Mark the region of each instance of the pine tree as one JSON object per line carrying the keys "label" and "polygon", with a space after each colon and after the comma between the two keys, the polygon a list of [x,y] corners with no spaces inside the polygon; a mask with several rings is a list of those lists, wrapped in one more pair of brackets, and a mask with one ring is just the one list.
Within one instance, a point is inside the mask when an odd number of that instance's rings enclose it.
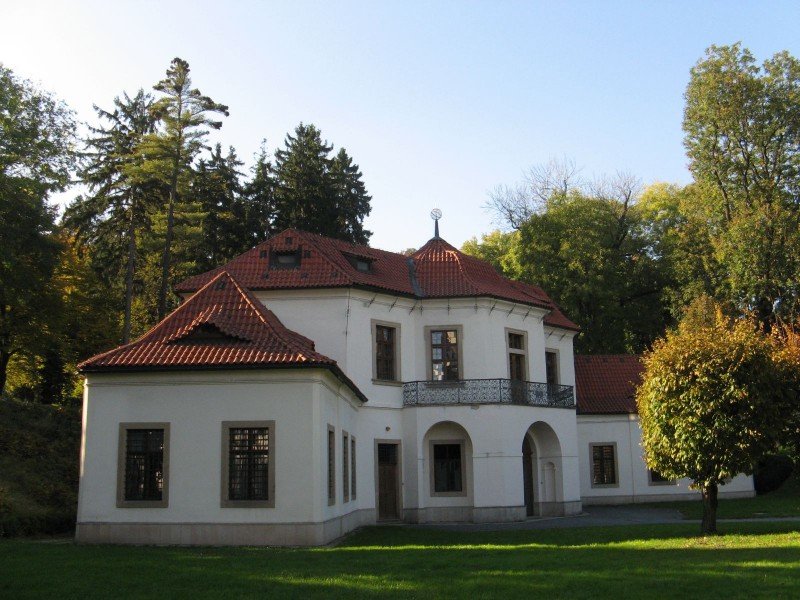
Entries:
{"label": "pine tree", "polygon": [[267,239],[273,231],[273,222],[275,218],[275,181],[273,173],[273,166],[270,161],[266,148],[266,142],[263,142],[260,150],[256,156],[256,162],[252,169],[252,178],[245,184],[243,194],[245,202],[247,242],[245,247],[252,247]]}
{"label": "pine tree", "polygon": [[209,113],[229,115],[227,106],[215,102],[192,87],[188,62],[176,57],[168,69],[166,78],[155,85],[154,89],[163,95],[153,105],[153,110],[163,124],[163,130],[145,137],[139,148],[142,161],[136,172],[147,179],[155,176],[166,184],[168,192],[161,269],[157,302],[157,316],[159,320],[165,316],[167,307],[167,295],[172,264],[172,244],[175,233],[175,210],[181,194],[185,194],[190,184],[193,163],[198,153],[205,147],[203,142],[210,129],[220,129],[221,122],[210,119]]}
{"label": "pine tree", "polygon": [[336,202],[336,225],[338,237],[361,244],[367,244],[371,235],[363,226],[363,220],[371,211],[370,203],[371,197],[367,192],[359,167],[355,164],[344,148],[341,148],[331,163],[330,171]]}
{"label": "pine tree", "polygon": [[155,131],[156,121],[152,113],[153,97],[141,90],[132,98],[125,92],[122,98],[115,98],[113,112],[95,107],[98,117],[105,123],[90,129],[92,136],[86,141],[87,150],[79,177],[89,188],[89,194],[77,198],[65,211],[64,226],[75,235],[78,243],[90,249],[95,264],[106,283],[115,288],[119,273],[124,271],[124,294],[123,343],[128,343],[131,331],[131,309],[139,257],[138,239],[149,226],[152,213],[158,205],[163,189],[157,180],[131,177],[130,171],[136,168],[138,158],[136,150],[143,137]]}

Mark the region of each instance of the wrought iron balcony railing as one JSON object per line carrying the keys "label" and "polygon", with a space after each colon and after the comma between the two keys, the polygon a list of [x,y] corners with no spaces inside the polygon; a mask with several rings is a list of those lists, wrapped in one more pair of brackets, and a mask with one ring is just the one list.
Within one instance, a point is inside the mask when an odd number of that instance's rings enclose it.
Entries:
{"label": "wrought iron balcony railing", "polygon": [[572,386],[560,385],[505,379],[470,379],[453,381],[416,381],[403,383],[403,400],[405,406],[446,405],[501,404],[567,408],[575,408],[575,400]]}

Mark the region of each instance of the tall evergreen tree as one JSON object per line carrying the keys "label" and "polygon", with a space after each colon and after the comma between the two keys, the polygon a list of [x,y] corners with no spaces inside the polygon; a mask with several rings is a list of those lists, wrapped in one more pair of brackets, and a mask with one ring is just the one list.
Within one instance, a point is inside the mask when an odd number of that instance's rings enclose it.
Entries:
{"label": "tall evergreen tree", "polygon": [[153,97],[140,89],[133,98],[124,93],[122,98],[115,98],[113,112],[94,107],[103,124],[90,129],[92,135],[87,141],[87,150],[79,176],[89,189],[89,194],[79,197],[66,209],[63,224],[75,234],[78,242],[90,247],[94,260],[107,283],[114,287],[119,273],[124,271],[124,292],[123,343],[129,342],[131,331],[131,311],[138,260],[137,240],[149,226],[151,214],[158,204],[164,188],[156,179],[130,176],[130,172],[138,167],[137,149],[143,137],[155,132],[156,122],[152,111]]}
{"label": "tall evergreen tree", "polygon": [[341,148],[332,161],[330,170],[336,202],[336,227],[342,237],[359,244],[367,244],[371,235],[363,226],[363,220],[371,211],[370,201],[371,197],[367,192],[359,167],[355,164],[344,148]]}
{"label": "tall evergreen tree", "polygon": [[273,231],[273,222],[275,218],[275,181],[273,173],[273,167],[266,149],[265,141],[256,156],[256,160],[252,170],[252,178],[245,184],[243,192],[245,200],[248,241],[246,246],[251,247],[267,239]]}
{"label": "tall evergreen tree", "polygon": [[181,194],[185,194],[190,184],[193,161],[204,146],[204,141],[210,129],[219,129],[222,123],[212,119],[210,114],[228,115],[228,107],[215,102],[191,86],[189,63],[179,58],[175,58],[168,69],[165,78],[154,86],[155,90],[161,93],[161,97],[154,103],[153,110],[163,124],[162,130],[145,137],[139,148],[142,162],[135,171],[141,177],[148,179],[155,176],[166,184],[168,192],[161,270],[157,302],[157,316],[159,320],[165,316],[167,307],[167,298],[172,260],[171,256],[175,225],[175,208]]}
{"label": "tall evergreen tree", "polygon": [[199,161],[192,183],[191,197],[199,206],[204,215],[202,226],[203,234],[202,245],[198,253],[198,269],[208,270],[221,264],[249,248],[250,240],[246,230],[248,226],[245,201],[242,195],[242,188],[239,169],[243,164],[236,155],[234,149],[230,148],[227,156],[223,156],[220,144],[216,144],[209,159]]}
{"label": "tall evergreen tree", "polygon": [[369,212],[370,197],[367,193],[358,167],[343,150],[334,159],[329,158],[334,147],[322,139],[321,132],[314,126],[301,123],[295,130],[294,135],[287,135],[284,148],[275,152],[275,211],[273,227],[278,230],[288,227],[298,227],[315,233],[359,243],[365,243],[371,234],[363,229],[363,219]]}

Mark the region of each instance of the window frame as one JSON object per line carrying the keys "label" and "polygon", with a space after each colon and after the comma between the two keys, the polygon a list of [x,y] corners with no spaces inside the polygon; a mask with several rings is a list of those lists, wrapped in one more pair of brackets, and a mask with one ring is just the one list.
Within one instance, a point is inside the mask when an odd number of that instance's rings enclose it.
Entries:
{"label": "window frame", "polygon": [[[519,330],[511,328],[505,328],[505,337],[507,364],[508,378],[511,379],[511,354],[523,355],[524,367],[523,369],[524,377],[523,381],[530,381],[530,366],[529,355],[528,332],[524,330]],[[523,349],[516,349],[511,347],[509,338],[511,334],[517,335],[521,335],[523,340]]]}
{"label": "window frame", "polygon": [[545,384],[551,385],[547,380],[547,355],[552,354],[555,358],[555,371],[556,381],[552,385],[561,385],[560,351],[558,349],[550,348],[545,347],[545,364],[544,362],[545,369]]}
{"label": "window frame", "polygon": [[[398,386],[402,385],[401,368],[401,325],[398,323],[372,319],[371,324],[372,350],[372,383],[378,385],[387,385]],[[378,347],[377,328],[378,326],[390,328],[394,329],[394,354],[393,361],[394,379],[379,379],[378,374],[377,361]]]}
{"label": "window frame", "polygon": [[[594,442],[589,444],[590,483],[592,488],[618,488],[620,485],[619,470],[619,457],[616,442]],[[612,449],[614,462],[614,473],[615,481],[612,483],[594,483],[594,447],[604,447],[609,445]]]}
{"label": "window frame", "polygon": [[[463,355],[464,342],[463,325],[443,325],[439,326],[425,326],[424,333],[426,349],[427,371],[427,381],[437,384],[450,384],[457,383],[466,379],[465,377]],[[442,380],[433,380],[433,373],[432,344],[431,334],[435,331],[456,331],[457,341],[458,379],[452,380],[444,379]]]}
{"label": "window frame", "polygon": [[[275,508],[275,481],[276,477],[275,446],[275,420],[266,420],[264,421],[222,421],[221,426],[221,486],[220,507],[225,508]],[[268,465],[267,500],[233,500],[229,498],[229,488],[230,429],[238,429],[240,428],[264,428],[268,429],[269,446],[268,451]]]}
{"label": "window frame", "polygon": [[[116,508],[167,508],[169,501],[169,473],[170,441],[170,422],[120,422],[118,436],[117,487]],[[163,430],[162,483],[162,500],[127,500],[125,496],[127,445],[127,430],[141,430]]]}
{"label": "window frame", "polygon": [[[269,269],[274,270],[295,270],[300,268],[303,255],[302,248],[299,247],[293,250],[286,250],[274,249],[270,251],[269,258]],[[294,256],[295,260],[294,263],[281,263],[279,257],[281,256]]]}
{"label": "window frame", "polygon": [[350,476],[351,480],[350,485],[350,499],[354,501],[357,497],[357,478],[356,474],[357,470],[356,451],[356,437],[351,434],[350,437]]}
{"label": "window frame", "polygon": [[665,479],[661,481],[653,481],[653,475],[655,471],[653,469],[647,468],[648,482],[648,486],[674,486],[678,484],[677,480],[673,479]]}
{"label": "window frame", "polygon": [[349,462],[350,458],[349,449],[349,445],[350,445],[348,432],[343,430],[342,433],[342,479],[343,503],[348,503],[350,500],[350,469]]}
{"label": "window frame", "polygon": [[[468,486],[466,468],[466,455],[465,451],[466,447],[465,439],[430,439],[428,448],[429,456],[429,475],[430,497],[466,497]],[[438,445],[456,445],[460,446],[460,457],[461,491],[453,491],[437,492],[435,482],[435,470],[434,447]]]}
{"label": "window frame", "polygon": [[334,426],[327,424],[327,462],[327,477],[326,481],[328,506],[336,505],[336,431]]}

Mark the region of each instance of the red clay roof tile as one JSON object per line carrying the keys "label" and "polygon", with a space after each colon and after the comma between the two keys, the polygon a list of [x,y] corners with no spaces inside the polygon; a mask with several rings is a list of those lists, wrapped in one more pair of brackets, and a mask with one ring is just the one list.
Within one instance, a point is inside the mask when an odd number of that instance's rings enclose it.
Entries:
{"label": "red clay roof tile", "polygon": [[641,380],[643,368],[639,355],[575,355],[576,398],[578,414],[636,414],[635,391]]}
{"label": "red clay roof tile", "polygon": [[226,271],[221,271],[162,321],[136,341],[95,356],[78,365],[80,370],[88,372],[105,371],[160,370],[195,368],[227,368],[316,367],[328,368],[363,400],[367,399],[341,371],[334,360],[316,351],[311,340],[285,327],[279,319]]}
{"label": "red clay roof tile", "polygon": [[[244,286],[251,290],[346,287],[364,287],[417,298],[441,298],[487,296],[551,310],[544,320],[545,325],[578,331],[579,327],[569,320],[540,288],[502,277],[489,263],[463,253],[440,238],[433,238],[410,257],[401,254],[375,249],[293,229],[287,229],[217,269],[186,279],[176,287],[176,292],[191,292],[202,286],[222,270],[228,271]],[[299,252],[300,266],[292,269],[270,268],[271,253]],[[370,272],[358,271],[348,259],[349,255],[370,260]]]}

